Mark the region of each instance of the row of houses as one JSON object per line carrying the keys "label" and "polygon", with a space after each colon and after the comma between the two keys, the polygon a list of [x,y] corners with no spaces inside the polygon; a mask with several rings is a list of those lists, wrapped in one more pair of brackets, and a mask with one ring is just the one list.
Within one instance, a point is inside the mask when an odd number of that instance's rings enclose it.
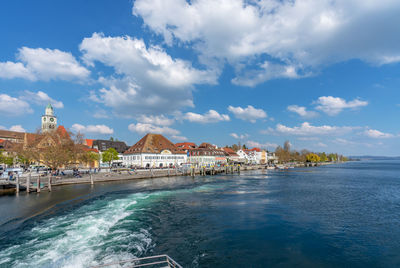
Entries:
{"label": "row of houses", "polygon": [[[246,149],[242,149],[236,152],[232,149],[227,147],[223,148],[207,143],[201,143],[198,147],[195,143],[187,142],[174,144],[161,134],[157,134],[149,133],[132,146],[127,146],[125,142],[121,141],[92,139],[85,139],[82,146],[83,151],[89,151],[97,153],[101,155],[110,148],[114,148],[119,153],[119,159],[113,163],[121,166],[132,167],[152,168],[159,167],[174,167],[181,166],[185,164],[197,166],[206,166],[223,165],[229,163],[254,164],[267,164],[276,161],[275,155],[259,148]],[[27,144],[34,139],[39,147],[47,144],[51,144],[55,136],[50,133],[55,133],[60,136],[69,136],[68,131],[61,125],[57,127],[57,117],[55,116],[53,107],[49,104],[46,108],[41,120],[42,124],[41,131],[42,135],[4,130],[0,130],[0,149],[6,150],[11,145],[17,143]],[[101,160],[91,164],[92,167],[106,167],[109,163],[103,163]],[[38,140],[39,135],[41,140]]]}

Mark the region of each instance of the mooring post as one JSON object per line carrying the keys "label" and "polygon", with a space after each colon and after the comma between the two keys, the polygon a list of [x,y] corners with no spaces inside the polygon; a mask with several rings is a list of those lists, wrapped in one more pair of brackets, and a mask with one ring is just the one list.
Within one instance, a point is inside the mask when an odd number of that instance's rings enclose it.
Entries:
{"label": "mooring post", "polygon": [[30,191],[30,183],[31,177],[31,173],[30,171],[28,178],[27,176],[26,187],[26,192],[29,193]]}
{"label": "mooring post", "polygon": [[51,173],[49,173],[48,178],[48,191],[51,192],[52,191],[51,186]]}
{"label": "mooring post", "polygon": [[20,190],[19,183],[19,175],[17,172],[16,183],[16,193],[18,194]]}
{"label": "mooring post", "polygon": [[93,177],[91,172],[90,175],[90,181],[91,185],[94,185],[94,182]]}
{"label": "mooring post", "polygon": [[37,180],[37,193],[40,193],[40,175],[38,175]]}

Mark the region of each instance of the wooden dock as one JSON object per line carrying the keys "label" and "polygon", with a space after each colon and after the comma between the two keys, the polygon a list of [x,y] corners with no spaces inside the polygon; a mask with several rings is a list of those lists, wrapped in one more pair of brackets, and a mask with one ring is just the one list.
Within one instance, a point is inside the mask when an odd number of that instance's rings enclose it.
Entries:
{"label": "wooden dock", "polygon": [[0,180],[0,190],[15,189],[16,194],[22,191],[39,193],[42,191],[51,191],[53,186],[57,186],[75,184],[94,184],[98,182],[120,181],[142,179],[166,177],[179,176],[188,176],[192,177],[201,176],[223,174],[238,174],[242,171],[248,170],[265,169],[265,166],[259,165],[249,166],[229,165],[222,167],[201,167],[182,169],[175,169],[171,168],[167,169],[138,169],[134,171],[126,170],[115,170],[111,172],[105,172],[85,174],[80,178],[71,177],[49,176],[51,175],[44,176],[41,174],[28,174],[28,176],[18,177],[14,180],[10,181],[6,180]]}

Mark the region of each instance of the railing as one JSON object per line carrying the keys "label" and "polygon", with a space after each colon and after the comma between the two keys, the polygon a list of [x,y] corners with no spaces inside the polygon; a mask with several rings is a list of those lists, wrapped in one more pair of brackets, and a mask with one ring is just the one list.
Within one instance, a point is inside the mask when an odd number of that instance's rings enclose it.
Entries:
{"label": "railing", "polygon": [[91,268],[95,268],[120,266],[133,268],[140,267],[160,267],[179,268],[183,268],[179,264],[167,255],[157,255],[159,256],[155,256],[138,258],[122,261],[110,263],[96,266],[92,266]]}

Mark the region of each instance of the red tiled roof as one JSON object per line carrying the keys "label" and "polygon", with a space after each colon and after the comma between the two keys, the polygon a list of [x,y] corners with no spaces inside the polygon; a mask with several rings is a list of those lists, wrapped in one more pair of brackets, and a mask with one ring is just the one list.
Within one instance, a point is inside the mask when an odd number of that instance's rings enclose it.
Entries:
{"label": "red tiled roof", "polygon": [[188,142],[184,142],[182,143],[176,143],[175,146],[179,147],[177,148],[185,149],[187,150],[192,149],[197,147],[195,143]]}
{"label": "red tiled roof", "polygon": [[59,127],[58,125],[57,132],[62,138],[69,138],[70,136],[68,132],[67,131],[64,126],[60,125]]}
{"label": "red tiled roof", "polygon": [[164,150],[168,150],[173,154],[185,154],[185,152],[183,151],[170,141],[162,135],[160,134],[156,134],[148,133],[140,140],[134,145],[129,148],[124,154],[150,153],[154,153],[158,154],[162,152]]}
{"label": "red tiled roof", "polygon": [[86,145],[90,147],[94,146],[93,145],[93,143],[94,139],[85,139]]}
{"label": "red tiled roof", "polygon": [[0,139],[0,143],[4,142],[4,140],[2,139]]}
{"label": "red tiled roof", "polygon": [[250,151],[254,151],[261,152],[261,149],[257,147],[253,147],[255,148],[250,149]]}

